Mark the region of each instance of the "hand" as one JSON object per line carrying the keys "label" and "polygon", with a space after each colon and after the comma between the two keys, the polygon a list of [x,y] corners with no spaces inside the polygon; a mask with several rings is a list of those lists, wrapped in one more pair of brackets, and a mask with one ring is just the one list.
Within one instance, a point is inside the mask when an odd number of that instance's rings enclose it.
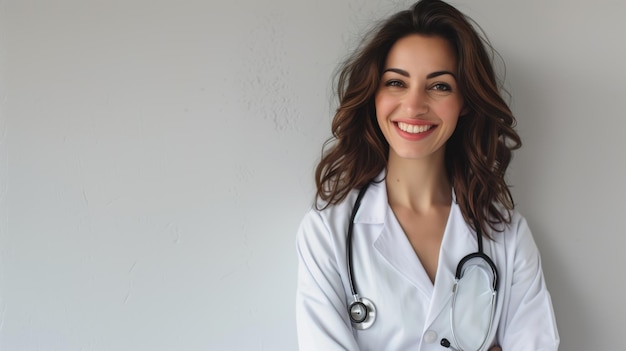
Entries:
{"label": "hand", "polygon": [[488,351],[502,351],[502,350],[499,346],[495,346],[493,347]]}

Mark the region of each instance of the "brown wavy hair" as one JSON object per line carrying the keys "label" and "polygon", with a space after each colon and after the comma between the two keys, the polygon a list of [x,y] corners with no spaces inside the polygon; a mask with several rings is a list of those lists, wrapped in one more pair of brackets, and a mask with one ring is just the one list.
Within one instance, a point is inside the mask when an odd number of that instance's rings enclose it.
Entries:
{"label": "brown wavy hair", "polygon": [[521,139],[514,129],[515,119],[500,93],[492,61],[493,50],[479,26],[451,5],[439,0],[421,0],[407,10],[399,12],[383,22],[369,34],[355,53],[344,62],[338,76],[337,88],[339,106],[332,122],[332,136],[324,145],[322,156],[315,173],[317,197],[316,205],[320,210],[342,201],[352,189],[360,188],[372,180],[386,167],[389,151],[389,146],[377,123],[374,100],[388,53],[396,41],[410,34],[418,34],[441,37],[447,40],[456,51],[459,88],[464,99],[466,115],[458,121],[456,129],[446,145],[445,163],[447,172],[455,191],[457,200],[465,220],[473,229],[488,233],[490,228],[496,232],[505,229],[499,224],[510,223],[510,212],[514,207],[514,202],[504,177],[512,156],[512,150],[521,147]]}

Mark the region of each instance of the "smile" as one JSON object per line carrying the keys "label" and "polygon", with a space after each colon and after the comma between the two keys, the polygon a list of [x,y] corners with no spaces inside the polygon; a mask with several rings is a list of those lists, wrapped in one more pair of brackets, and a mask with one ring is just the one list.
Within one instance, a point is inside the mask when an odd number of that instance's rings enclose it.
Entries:
{"label": "smile", "polygon": [[397,125],[399,129],[405,132],[413,134],[417,134],[425,132],[429,130],[434,126],[432,125],[418,125],[410,124],[402,122],[397,122]]}

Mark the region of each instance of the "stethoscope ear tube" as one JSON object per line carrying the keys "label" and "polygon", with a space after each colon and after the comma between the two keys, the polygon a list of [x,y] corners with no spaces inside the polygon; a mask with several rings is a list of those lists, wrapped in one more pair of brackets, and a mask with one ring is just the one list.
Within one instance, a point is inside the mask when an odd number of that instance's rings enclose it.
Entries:
{"label": "stethoscope ear tube", "polygon": [[[494,321],[498,282],[498,273],[495,263],[483,251],[483,240],[480,226],[476,225],[478,246],[478,252],[471,253],[462,258],[459,262],[455,274],[455,282],[453,286],[453,294],[451,303],[450,316],[451,328],[452,336],[458,348],[462,350],[456,331],[455,324],[456,319],[455,314],[457,297],[459,286],[459,282],[463,275],[463,269],[467,262],[473,259],[479,259],[487,263],[492,273],[490,305],[489,322],[487,332],[484,337],[478,350],[482,349],[487,341],[487,339],[491,333]],[[450,344],[447,339],[442,339],[442,346],[455,350]]]}
{"label": "stethoscope ear tube", "polygon": [[[457,346],[461,351],[464,350],[460,347],[460,343],[456,332],[455,323],[456,318],[455,315],[457,295],[458,293],[459,278],[457,278],[454,284],[453,289],[453,294],[451,303],[450,314],[451,330],[452,336]],[[482,340],[481,344],[478,348],[478,350],[482,350],[488,340],[488,338],[491,333],[493,326],[496,306],[497,290],[494,288],[491,293],[490,300],[490,306],[489,321],[487,331]],[[449,340],[445,338],[441,340],[441,345],[454,351],[460,351],[451,346]],[[469,258],[479,257],[483,257],[481,256],[472,255],[475,256]],[[461,267],[463,262],[459,262],[459,267]],[[496,279],[494,277],[494,282]]]}

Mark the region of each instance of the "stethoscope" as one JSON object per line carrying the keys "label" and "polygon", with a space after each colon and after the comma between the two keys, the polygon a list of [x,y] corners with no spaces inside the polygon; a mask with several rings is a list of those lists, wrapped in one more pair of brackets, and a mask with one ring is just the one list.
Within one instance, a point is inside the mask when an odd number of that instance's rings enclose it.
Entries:
{"label": "stethoscope", "polygon": [[[456,315],[455,314],[455,309],[460,288],[459,284],[467,268],[467,262],[478,260],[486,264],[491,274],[490,281],[490,306],[489,321],[487,331],[478,350],[483,348],[492,329],[495,310],[495,305],[498,283],[498,274],[497,269],[494,263],[483,251],[482,235],[480,226],[476,225],[477,231],[478,251],[467,255],[459,261],[455,274],[455,281],[452,291],[453,295],[452,298],[450,316],[452,337],[458,348],[453,347],[449,340],[445,338],[441,340],[441,345],[454,351],[464,351],[460,339],[455,326]],[[354,277],[352,251],[352,241],[354,221],[362,199],[370,183],[366,183],[360,190],[355,201],[352,211],[348,228],[346,249],[348,278],[349,283],[353,300],[348,307],[348,313],[354,329],[363,330],[370,328],[373,324],[376,318],[376,309],[375,305],[371,300],[361,296],[357,293],[356,284]]]}

